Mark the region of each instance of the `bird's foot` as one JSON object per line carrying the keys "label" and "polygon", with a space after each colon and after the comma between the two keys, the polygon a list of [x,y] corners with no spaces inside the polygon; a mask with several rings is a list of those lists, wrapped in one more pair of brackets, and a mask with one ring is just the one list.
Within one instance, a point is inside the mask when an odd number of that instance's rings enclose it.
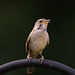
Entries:
{"label": "bird's foot", "polygon": [[44,59],[43,55],[39,60],[39,62],[40,60],[42,64],[44,60]]}
{"label": "bird's foot", "polygon": [[28,55],[26,59],[30,61],[32,58]]}

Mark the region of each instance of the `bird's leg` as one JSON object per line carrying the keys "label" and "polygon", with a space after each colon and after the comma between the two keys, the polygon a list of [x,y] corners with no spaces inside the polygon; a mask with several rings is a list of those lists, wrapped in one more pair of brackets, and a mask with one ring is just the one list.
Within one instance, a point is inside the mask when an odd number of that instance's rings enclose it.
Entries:
{"label": "bird's leg", "polygon": [[39,59],[41,62],[41,64],[44,60],[44,56],[42,55],[42,51],[40,52],[41,58]]}
{"label": "bird's leg", "polygon": [[31,59],[30,54],[30,49],[29,51],[26,59],[29,60]]}

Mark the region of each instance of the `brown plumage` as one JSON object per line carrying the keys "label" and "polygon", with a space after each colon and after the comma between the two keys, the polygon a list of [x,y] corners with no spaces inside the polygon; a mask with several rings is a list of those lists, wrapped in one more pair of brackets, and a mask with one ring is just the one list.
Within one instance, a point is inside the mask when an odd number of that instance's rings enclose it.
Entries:
{"label": "brown plumage", "polygon": [[[41,55],[41,59],[39,60],[43,61],[44,59],[43,55],[42,54],[43,49],[49,44],[49,36],[47,30],[48,22],[49,24],[50,20],[42,19],[38,19],[40,20],[37,20],[32,30],[27,39],[26,44],[26,52],[28,52],[28,54],[27,59],[30,60],[32,58],[36,58],[39,53]],[[34,67],[27,67],[27,73],[30,74],[34,71]]]}

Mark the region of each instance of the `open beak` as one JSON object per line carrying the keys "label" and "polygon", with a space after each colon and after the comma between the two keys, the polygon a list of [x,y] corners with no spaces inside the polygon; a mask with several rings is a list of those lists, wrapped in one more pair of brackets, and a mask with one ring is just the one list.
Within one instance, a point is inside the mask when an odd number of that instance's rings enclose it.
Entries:
{"label": "open beak", "polygon": [[47,20],[46,20],[43,22],[42,23],[46,24],[50,23],[51,20],[49,19]]}

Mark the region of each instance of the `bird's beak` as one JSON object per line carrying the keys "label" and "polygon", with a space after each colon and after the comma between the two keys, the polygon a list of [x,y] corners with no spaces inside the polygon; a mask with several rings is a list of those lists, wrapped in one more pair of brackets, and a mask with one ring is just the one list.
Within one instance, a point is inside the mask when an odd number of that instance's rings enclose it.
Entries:
{"label": "bird's beak", "polygon": [[50,23],[51,20],[49,19],[42,22],[42,23],[46,24]]}

